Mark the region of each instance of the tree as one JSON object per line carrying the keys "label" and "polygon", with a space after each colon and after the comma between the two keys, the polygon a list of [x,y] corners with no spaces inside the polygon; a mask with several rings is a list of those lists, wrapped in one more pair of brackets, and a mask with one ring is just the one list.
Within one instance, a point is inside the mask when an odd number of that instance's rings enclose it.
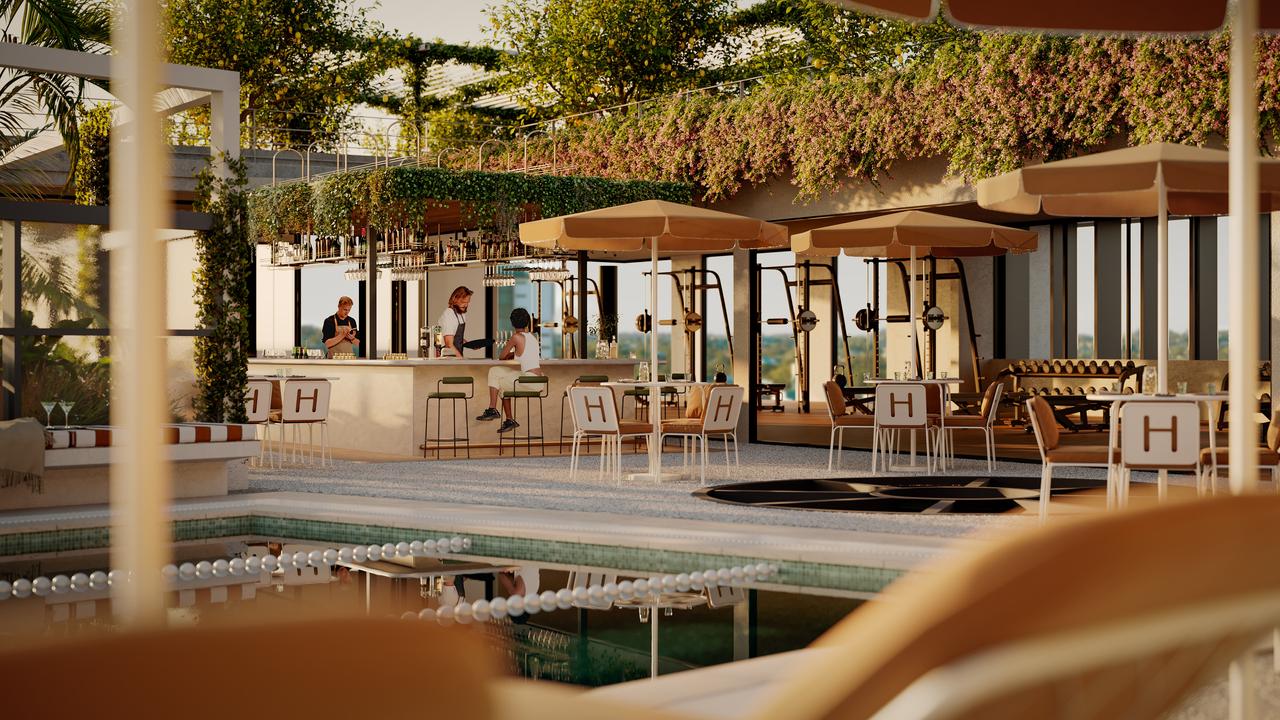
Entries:
{"label": "tree", "polygon": [[616,106],[695,86],[732,56],[725,25],[734,7],[732,0],[507,0],[490,12],[495,44],[515,51],[504,59],[506,85],[534,113],[562,114]]}
{"label": "tree", "polygon": [[166,45],[171,62],[231,70],[241,73],[241,126],[257,133],[258,142],[305,148],[313,143],[333,147],[355,101],[370,90],[385,61],[378,56],[380,29],[363,10],[351,10],[343,0],[165,0],[164,8],[167,24]]}
{"label": "tree", "polygon": [[[46,130],[54,128],[60,133],[73,167],[78,153],[78,114],[86,85],[85,79],[62,75],[32,72],[10,68],[0,68],[0,159],[17,147]],[[104,53],[110,35],[111,5],[102,0],[0,0],[0,22],[4,22],[3,41],[83,52]]]}
{"label": "tree", "polygon": [[[930,57],[943,45],[972,35],[950,26],[942,19],[923,25],[876,16],[842,8],[824,0],[765,0],[733,14],[731,26],[744,48],[746,58],[739,67],[739,74],[789,74],[794,71],[812,69],[823,73],[862,76]],[[767,28],[780,28],[793,31],[796,40],[779,42],[777,38],[760,32]]]}

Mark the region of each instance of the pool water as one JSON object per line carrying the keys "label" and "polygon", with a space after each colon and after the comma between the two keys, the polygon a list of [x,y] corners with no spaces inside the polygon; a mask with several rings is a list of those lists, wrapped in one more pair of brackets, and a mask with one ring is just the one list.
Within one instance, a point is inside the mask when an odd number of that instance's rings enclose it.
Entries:
{"label": "pool water", "polygon": [[[312,614],[332,616],[332,612],[400,616],[451,602],[455,589],[464,601],[491,599],[505,594],[495,572],[516,567],[542,592],[569,587],[570,567],[533,567],[529,560],[411,558],[418,571],[407,577],[391,578],[340,565],[322,567],[296,583],[275,575],[260,583],[257,576],[194,582],[190,591],[170,593],[168,619],[172,626],[294,619]],[[796,593],[746,587],[728,597],[729,606],[710,607],[705,603],[689,609],[659,610],[659,667],[662,674],[805,647],[863,601],[811,589]],[[606,610],[571,607],[472,624],[488,635],[507,659],[512,671],[523,676],[598,687],[649,676],[651,628],[648,608],[616,607]],[[0,601],[0,642],[38,641],[42,637],[108,632],[117,628],[107,591],[99,589],[64,592]],[[0,581],[86,574],[108,568],[109,558],[104,551],[89,551],[0,559]],[[174,546],[175,563],[211,561],[299,547],[290,541],[239,537]],[[571,570],[620,581],[635,576],[607,569],[576,566]],[[459,581],[446,575],[464,570],[472,574]],[[395,573],[403,570],[382,565],[378,568]]]}

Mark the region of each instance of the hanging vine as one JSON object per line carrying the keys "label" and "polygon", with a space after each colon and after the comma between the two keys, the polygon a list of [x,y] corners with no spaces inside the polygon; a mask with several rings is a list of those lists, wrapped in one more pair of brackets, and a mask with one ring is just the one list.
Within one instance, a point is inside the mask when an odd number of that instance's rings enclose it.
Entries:
{"label": "hanging vine", "polygon": [[[245,162],[221,156],[215,158],[198,174],[194,210],[211,214],[211,228],[196,232],[197,268],[194,275],[198,325],[211,333],[195,339],[195,367],[199,390],[194,404],[198,419],[208,422],[243,422],[245,418],[244,396],[247,390],[247,369],[249,334],[250,286],[254,254],[248,231],[248,198]],[[224,173],[216,172],[218,165],[225,169]]]}
{"label": "hanging vine", "polygon": [[314,183],[291,183],[256,189],[248,196],[251,233],[260,242],[271,242],[283,234],[313,231],[324,234],[343,234],[366,222],[383,229],[419,224],[429,210],[452,201],[461,202],[469,219],[482,227],[494,227],[503,222],[502,211],[514,207],[535,206],[542,216],[554,216],[647,199],[661,199],[685,203],[691,202],[692,188],[686,183],[540,175],[504,172],[459,171],[422,167],[394,167],[337,173]]}

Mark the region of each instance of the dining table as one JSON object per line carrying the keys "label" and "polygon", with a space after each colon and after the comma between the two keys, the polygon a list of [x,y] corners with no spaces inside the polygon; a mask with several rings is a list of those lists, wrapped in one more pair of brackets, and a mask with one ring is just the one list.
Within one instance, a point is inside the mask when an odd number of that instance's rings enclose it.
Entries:
{"label": "dining table", "polygon": [[[900,379],[896,378],[880,378],[868,377],[863,380],[865,385],[873,386],[898,384],[930,386],[940,388],[942,395],[941,409],[944,416],[949,405],[950,386],[962,384],[963,379],[946,377]],[[910,462],[905,464],[887,464],[889,470],[897,472],[911,472],[918,471],[921,467],[917,461],[917,447],[916,434],[913,429],[909,434]],[[939,461],[939,469],[946,470],[945,454],[940,454]],[[946,447],[946,439],[944,435],[943,446]]]}
{"label": "dining table", "polygon": [[[661,402],[656,413],[650,408],[650,418],[652,422],[652,430],[650,434],[648,471],[644,473],[631,473],[626,476],[629,481],[645,481],[654,482],[688,480],[694,477],[692,473],[684,472],[663,472],[660,441],[661,435]],[[667,388],[687,389],[695,387],[705,387],[714,384],[706,381],[677,380],[645,381],[620,380],[602,383],[603,386],[613,389],[620,388],[628,389],[635,388],[657,388],[659,392]]]}
{"label": "dining table", "polygon": [[[1217,405],[1229,399],[1229,393],[1224,392],[1184,393],[1172,394],[1097,392],[1086,394],[1086,399],[1099,402],[1110,402],[1111,406],[1108,444],[1108,448],[1118,448],[1117,436],[1120,417],[1119,413],[1121,405],[1127,402],[1141,401],[1146,402],[1192,402],[1205,405],[1209,424],[1209,445],[1214,476],[1217,472],[1216,431],[1213,421]],[[1168,470],[1159,470],[1158,474],[1157,491],[1158,501],[1164,501],[1168,496]],[[1108,477],[1115,471],[1113,460],[1109,462]]]}

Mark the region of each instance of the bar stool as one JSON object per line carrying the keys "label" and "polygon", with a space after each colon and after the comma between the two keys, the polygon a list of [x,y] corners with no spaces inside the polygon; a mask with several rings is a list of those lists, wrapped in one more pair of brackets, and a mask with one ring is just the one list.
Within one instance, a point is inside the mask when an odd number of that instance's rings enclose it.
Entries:
{"label": "bar stool", "polygon": [[[437,381],[437,390],[427,395],[424,428],[423,456],[426,458],[432,443],[435,443],[436,460],[440,458],[444,443],[450,443],[454,458],[458,456],[458,440],[462,441],[466,450],[467,458],[470,459],[469,429],[469,416],[468,401],[473,398],[474,386],[473,378],[466,376],[447,376]],[[451,436],[447,438],[441,436],[441,420],[443,413],[442,403],[447,400],[451,404]],[[437,408],[436,438],[431,438],[429,434],[431,409],[433,400]],[[458,416],[457,405],[461,400],[464,435],[459,436],[457,425]],[[466,392],[458,389],[443,390],[442,386],[457,388],[466,387]]]}
{"label": "bar stool", "polygon": [[561,447],[565,440],[574,438],[573,434],[567,435],[563,432],[564,428],[563,422],[566,417],[566,411],[569,406],[569,391],[572,387],[591,386],[598,386],[610,379],[607,375],[581,375],[576,378],[572,384],[566,387],[562,395],[562,404],[559,425],[559,435]]}
{"label": "bar stool", "polygon": [[[549,380],[546,376],[532,375],[522,375],[514,379],[512,391],[502,393],[502,399],[512,399],[513,420],[520,400],[524,400],[525,410],[525,436],[518,436],[518,427],[510,432],[513,457],[516,453],[516,447],[521,439],[525,440],[527,454],[531,456],[532,440],[539,440],[543,456],[545,456],[545,432],[543,420],[543,407],[542,400],[549,396]],[[537,435],[532,434],[531,422],[532,416],[531,409],[532,399],[538,399],[539,431]],[[505,434],[499,434],[499,455],[502,455],[503,442]],[[539,389],[521,389],[521,386],[533,386]]]}

